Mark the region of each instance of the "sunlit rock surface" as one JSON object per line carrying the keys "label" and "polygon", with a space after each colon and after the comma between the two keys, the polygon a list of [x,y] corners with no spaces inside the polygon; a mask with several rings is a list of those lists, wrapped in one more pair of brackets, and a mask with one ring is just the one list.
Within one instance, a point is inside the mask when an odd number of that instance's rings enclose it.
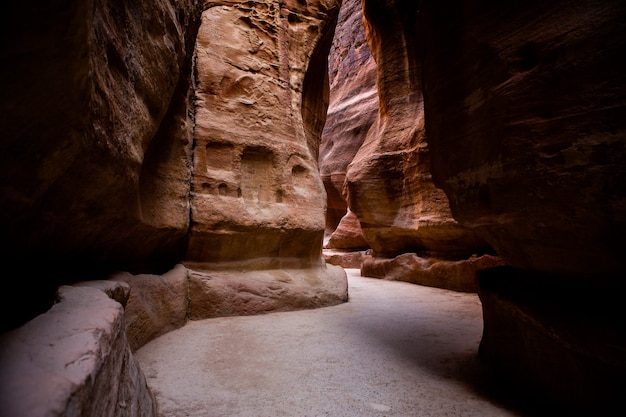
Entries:
{"label": "sunlit rock surface", "polygon": [[[434,185],[431,177],[427,139],[425,135],[423,105],[419,67],[415,53],[417,46],[414,29],[416,12],[414,5],[389,3],[385,6],[375,2],[364,2],[365,9],[363,27],[360,1],[347,1],[343,3],[330,58],[331,90],[329,114],[322,138],[320,166],[329,197],[329,213],[327,217],[327,248],[347,251],[371,248],[371,256],[363,259],[375,259],[378,266],[364,269],[379,277],[381,272],[389,271],[388,277],[400,275],[392,272],[395,256],[410,253],[431,263],[445,259],[457,261],[489,251],[488,245],[470,230],[458,224],[452,217],[445,193]],[[464,288],[474,287],[475,275],[469,268]],[[425,277],[429,272],[421,269],[414,277]],[[427,281],[432,283],[443,275],[438,274]],[[388,268],[380,268],[381,263],[390,263]],[[340,257],[335,250],[334,259]]]}
{"label": "sunlit rock surface", "polygon": [[327,58],[339,5],[336,1],[290,2],[233,2],[206,2],[196,48],[197,78],[191,209],[192,224],[186,264],[191,266],[208,263],[217,268],[247,267],[252,268],[308,267],[322,265],[321,248],[324,229],[326,200],[317,162],[320,133],[323,127],[328,99]]}
{"label": "sunlit rock surface", "polygon": [[[326,237],[331,239],[330,248],[337,243],[338,236],[331,237],[331,233],[344,234],[343,228],[347,225],[340,223],[347,210],[347,204],[344,192],[344,185],[347,169],[363,142],[370,127],[374,122],[378,113],[378,93],[376,87],[376,65],[370,53],[362,23],[361,5],[359,0],[344,0],[341,6],[334,38],[329,54],[330,99],[326,122],[321,138],[319,161],[319,169],[327,194]],[[354,249],[362,247],[364,243],[358,242]],[[341,239],[344,248],[349,242]],[[351,228],[350,234],[357,230]]]}

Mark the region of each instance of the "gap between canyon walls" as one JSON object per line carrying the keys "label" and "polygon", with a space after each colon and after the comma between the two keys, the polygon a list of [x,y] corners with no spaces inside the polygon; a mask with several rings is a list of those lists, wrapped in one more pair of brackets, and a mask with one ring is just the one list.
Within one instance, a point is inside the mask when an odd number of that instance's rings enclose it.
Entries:
{"label": "gap between canyon walls", "polygon": [[[341,22],[336,31],[332,62],[338,67],[332,69],[330,114],[322,138],[320,168],[329,199],[327,226],[327,260],[341,265],[360,268],[365,276],[400,280],[464,291],[474,291],[476,272],[502,263],[485,241],[471,230],[458,223],[452,216],[446,194],[433,183],[430,167],[430,154],[425,128],[424,106],[416,24],[418,4],[414,2],[388,2],[347,0],[342,3]],[[363,71],[346,69],[349,64],[363,66]],[[341,219],[337,218],[342,209],[345,214]]]}

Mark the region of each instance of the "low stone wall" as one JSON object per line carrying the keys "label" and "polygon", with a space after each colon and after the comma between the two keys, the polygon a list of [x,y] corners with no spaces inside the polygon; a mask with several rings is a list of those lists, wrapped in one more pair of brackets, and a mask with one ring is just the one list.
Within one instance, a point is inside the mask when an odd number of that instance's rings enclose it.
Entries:
{"label": "low stone wall", "polygon": [[182,326],[189,320],[231,315],[240,315],[321,307],[345,302],[348,298],[347,277],[342,268],[331,265],[308,269],[252,271],[193,271],[180,264],[162,275],[119,273],[112,275],[109,280],[87,281],[58,288],[58,300],[51,309],[17,329],[0,336],[0,417],[57,416],[79,417],[84,416],[157,417],[157,405],[144,376],[132,353],[154,338]]}
{"label": "low stone wall", "polygon": [[88,283],[60,287],[58,292],[59,300],[50,310],[30,321],[23,326],[0,337],[0,417],[55,416],[139,416],[144,417],[157,416],[155,400],[147,385],[145,377],[132,354],[126,337],[123,306],[128,298],[130,288],[127,284],[109,281],[93,281]]}

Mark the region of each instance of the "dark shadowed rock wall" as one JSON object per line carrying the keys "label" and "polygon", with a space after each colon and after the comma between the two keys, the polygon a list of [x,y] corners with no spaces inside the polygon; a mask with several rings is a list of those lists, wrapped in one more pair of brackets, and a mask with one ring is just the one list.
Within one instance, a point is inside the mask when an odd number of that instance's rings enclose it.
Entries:
{"label": "dark shadowed rock wall", "polygon": [[199,1],[120,2],[15,2],[8,8],[2,48],[3,95],[0,105],[3,118],[0,147],[3,157],[1,172],[0,228],[9,243],[4,251],[10,256],[47,257],[86,257],[105,262],[154,260],[156,254],[177,253],[188,228],[189,156],[191,149],[191,123],[188,113],[192,54],[199,21]]}
{"label": "dark shadowed rock wall", "polygon": [[59,1],[12,2],[7,6],[0,54],[3,63],[0,69],[2,81],[0,140],[0,233],[4,239],[3,260],[22,267],[27,278],[12,280],[11,287],[23,306],[49,296],[60,283],[97,274],[98,265],[159,268],[171,266],[184,253],[189,222],[190,157],[192,142],[191,95],[191,64],[202,4],[193,0],[174,2],[163,0],[152,2],[134,0],[129,2]]}
{"label": "dark shadowed rock wall", "polygon": [[450,14],[445,3],[424,3],[420,35],[424,45],[423,64],[428,136],[432,154],[433,179],[447,192],[455,218],[478,232],[513,266],[523,269],[581,274],[617,273],[626,270],[626,167],[625,126],[624,119],[626,66],[621,59],[625,41],[625,7],[617,1],[553,2],[548,6],[538,1],[515,6],[485,1],[467,1],[462,13]]}
{"label": "dark shadowed rock wall", "polygon": [[479,282],[485,325],[480,354],[507,378],[522,386],[526,396],[537,391],[568,406],[576,414],[623,415],[626,411],[622,399],[626,388],[626,333],[620,307],[626,279],[626,119],[626,66],[623,56],[626,49],[626,7],[623,2],[590,0],[572,3],[567,1],[514,3],[486,1],[449,2],[421,1],[417,32],[420,40],[427,136],[431,152],[431,169],[435,183],[446,191],[454,218],[480,235],[514,268],[501,268],[486,272]]}

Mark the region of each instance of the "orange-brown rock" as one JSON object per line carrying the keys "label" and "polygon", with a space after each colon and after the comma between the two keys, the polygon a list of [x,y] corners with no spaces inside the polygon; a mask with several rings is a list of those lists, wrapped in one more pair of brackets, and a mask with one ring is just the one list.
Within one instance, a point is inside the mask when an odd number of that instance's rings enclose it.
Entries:
{"label": "orange-brown rock", "polygon": [[189,220],[187,203],[190,171],[186,163],[191,150],[190,123],[188,116],[191,60],[199,17],[197,1],[161,1],[133,4],[107,1],[92,5],[72,1],[69,6],[52,4],[37,7],[13,6],[7,21],[10,38],[3,42],[2,59],[11,65],[3,65],[2,74],[4,88],[0,108],[3,115],[0,150],[6,157],[0,165],[1,189],[1,224],[4,237],[12,243],[6,249],[16,254],[73,256],[82,255],[105,261],[118,261],[152,257],[155,252],[168,253],[177,249],[176,245],[186,234]]}
{"label": "orange-brown rock", "polygon": [[341,228],[340,221],[346,213],[347,207],[346,197],[343,191],[347,168],[361,146],[370,127],[375,120],[378,113],[378,96],[376,86],[376,65],[370,53],[362,23],[361,5],[359,0],[344,0],[341,5],[336,29],[329,55],[330,98],[326,122],[321,138],[319,161],[319,169],[327,194],[326,236],[328,237],[337,228]]}
{"label": "orange-brown rock", "polygon": [[369,130],[366,139],[348,168],[346,179],[349,207],[358,217],[365,239],[372,248],[374,256],[391,257],[408,252],[431,252],[443,254],[447,257],[461,258],[486,249],[484,242],[468,229],[458,224],[452,217],[446,195],[434,185],[431,177],[428,145],[425,137],[423,104],[419,68],[415,51],[417,44],[415,33],[416,5],[412,3],[364,1],[364,11],[366,36],[377,67],[377,82],[379,105],[377,118]]}
{"label": "orange-brown rock", "polygon": [[480,256],[472,255],[467,259],[453,260],[439,259],[430,257],[424,258],[412,253],[406,253],[391,259],[379,258],[371,256],[366,256],[362,259],[360,267],[362,276],[409,282],[416,284],[464,292],[477,292],[477,279],[479,271],[505,265],[501,257],[485,254]]}
{"label": "orange-brown rock", "polygon": [[162,275],[146,274],[133,275],[126,272],[117,273],[109,277],[109,281],[125,282],[130,288],[130,295],[125,307],[124,315],[125,319],[126,335],[130,347],[133,352],[151,340],[163,334],[181,327],[187,322],[187,315],[189,302],[188,289],[188,271],[184,266],[179,264],[169,271]]}
{"label": "orange-brown rock", "polygon": [[571,409],[571,414],[625,415],[624,393],[626,339],[619,300],[626,286],[626,118],[626,63],[622,57],[626,46],[626,5],[621,2],[591,0],[575,4],[564,1],[523,3],[467,1],[462,13],[452,13],[449,2],[422,2],[418,31],[424,88],[426,124],[434,180],[449,196],[453,217],[488,241],[511,267],[483,272],[479,291],[484,311],[484,331],[480,355],[520,391],[550,398]]}
{"label": "orange-brown rock", "polygon": [[[92,269],[94,278],[99,264],[134,267],[140,264],[154,269],[169,265],[184,253],[189,223],[190,156],[192,143],[191,92],[192,56],[201,13],[201,2],[196,0],[175,1],[158,0],[125,2],[11,2],[3,31],[0,110],[2,121],[0,127],[0,232],[4,241],[2,259],[28,263],[33,280],[12,281],[21,308],[45,300],[49,307],[55,287],[85,274],[83,268]],[[20,311],[2,315],[8,320],[21,318]],[[24,290],[38,282],[36,293]]]}
{"label": "orange-brown rock", "polygon": [[189,308],[187,312],[190,319],[195,320],[217,317],[260,314],[271,312],[315,308],[335,305],[348,301],[348,287],[345,272],[342,268],[332,265],[327,265],[317,268],[282,269],[247,271],[211,271],[195,270],[189,271]]}
{"label": "orange-brown rock", "polygon": [[243,265],[254,268],[303,267],[323,264],[321,250],[324,227],[325,195],[317,164],[319,141],[328,101],[327,58],[339,6],[337,1],[288,2],[278,3],[273,1],[251,2],[206,2],[196,48],[197,81],[191,209],[192,227],[186,258],[189,265],[210,263],[218,267],[235,267]]}
{"label": "orange-brown rock", "polygon": [[355,250],[344,250],[328,249],[324,249],[323,255],[327,263],[334,265],[340,266],[344,268],[361,269],[361,267],[367,251],[363,250],[359,251]]}
{"label": "orange-brown rock", "polygon": [[350,210],[348,209],[347,213],[342,217],[340,222],[337,227],[328,240],[325,247],[329,249],[352,250],[361,250],[368,249],[369,246],[363,235],[359,220],[355,214]]}

